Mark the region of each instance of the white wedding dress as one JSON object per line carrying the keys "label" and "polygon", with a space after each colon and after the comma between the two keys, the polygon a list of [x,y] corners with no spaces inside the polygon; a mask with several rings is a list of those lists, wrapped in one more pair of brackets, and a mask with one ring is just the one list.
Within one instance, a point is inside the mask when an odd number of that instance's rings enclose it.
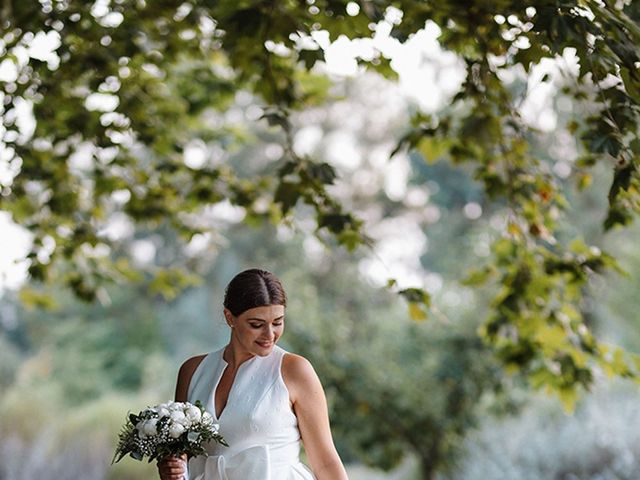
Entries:
{"label": "white wedding dress", "polygon": [[189,459],[187,480],[314,480],[313,473],[299,460],[300,436],[296,417],[290,406],[289,395],[281,374],[282,361],[286,351],[276,345],[267,357],[255,356],[240,365],[229,394],[227,403],[218,420],[215,410],[215,392],[227,364],[223,357],[224,348],[208,354],[201,362],[192,376],[188,391],[188,401],[194,403],[199,400],[220,426],[220,433],[229,444],[228,448],[212,441],[208,446],[208,454]]}

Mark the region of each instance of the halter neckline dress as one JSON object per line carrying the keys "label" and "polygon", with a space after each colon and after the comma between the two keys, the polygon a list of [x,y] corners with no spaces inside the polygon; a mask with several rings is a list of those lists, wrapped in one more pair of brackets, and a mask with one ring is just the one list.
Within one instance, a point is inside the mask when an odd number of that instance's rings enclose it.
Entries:
{"label": "halter neckline dress", "polygon": [[188,391],[188,401],[194,403],[199,400],[220,426],[220,432],[230,447],[211,442],[207,447],[207,454],[189,459],[187,480],[315,480],[314,474],[299,460],[300,436],[297,419],[290,406],[289,394],[281,374],[281,366],[286,351],[276,345],[267,357],[255,356],[241,364],[238,368],[226,405],[217,419],[215,408],[215,392],[228,363],[223,359],[224,348],[208,354],[201,362],[191,378]]}

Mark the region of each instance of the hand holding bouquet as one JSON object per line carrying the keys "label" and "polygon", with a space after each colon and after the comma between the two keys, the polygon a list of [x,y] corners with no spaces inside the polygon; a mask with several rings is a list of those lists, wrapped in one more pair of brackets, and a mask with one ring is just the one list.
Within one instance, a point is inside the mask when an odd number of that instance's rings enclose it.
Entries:
{"label": "hand holding bouquet", "polygon": [[137,415],[131,414],[119,435],[119,439],[112,463],[116,463],[128,454],[136,460],[141,460],[147,455],[149,462],[155,459],[162,459],[171,455],[178,456],[185,453],[190,457],[205,453],[205,444],[212,440],[227,446],[225,441],[218,431],[219,426],[214,423],[212,415],[205,411],[199,401],[194,404],[186,402],[169,402],[147,408]]}

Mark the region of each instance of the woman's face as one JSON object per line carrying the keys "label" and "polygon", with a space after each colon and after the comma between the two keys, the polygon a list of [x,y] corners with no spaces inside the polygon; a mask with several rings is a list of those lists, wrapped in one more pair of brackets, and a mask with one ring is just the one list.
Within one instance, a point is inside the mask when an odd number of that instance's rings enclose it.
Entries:
{"label": "woman's face", "polygon": [[270,305],[250,309],[242,313],[238,316],[233,316],[229,310],[225,309],[224,313],[228,324],[232,327],[232,340],[234,337],[242,348],[252,355],[265,356],[269,355],[277,341],[282,334],[284,329],[284,319],[285,307],[281,305]]}

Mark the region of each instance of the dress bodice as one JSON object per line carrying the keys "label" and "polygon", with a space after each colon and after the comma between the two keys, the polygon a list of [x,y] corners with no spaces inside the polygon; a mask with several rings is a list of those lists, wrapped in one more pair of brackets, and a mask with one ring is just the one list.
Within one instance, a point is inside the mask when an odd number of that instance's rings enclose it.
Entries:
{"label": "dress bodice", "polygon": [[213,415],[220,427],[220,432],[228,444],[228,448],[212,441],[207,448],[208,456],[195,457],[189,461],[189,479],[194,480],[313,480],[313,474],[299,461],[300,440],[297,419],[290,406],[289,394],[281,374],[281,366],[286,351],[276,345],[268,357],[255,356],[240,365],[230,390],[226,405],[217,419],[215,409],[215,392],[222,376],[228,365],[223,356],[224,349],[210,353],[201,362],[192,376],[188,391],[188,401],[194,403],[199,400],[207,411]]}

